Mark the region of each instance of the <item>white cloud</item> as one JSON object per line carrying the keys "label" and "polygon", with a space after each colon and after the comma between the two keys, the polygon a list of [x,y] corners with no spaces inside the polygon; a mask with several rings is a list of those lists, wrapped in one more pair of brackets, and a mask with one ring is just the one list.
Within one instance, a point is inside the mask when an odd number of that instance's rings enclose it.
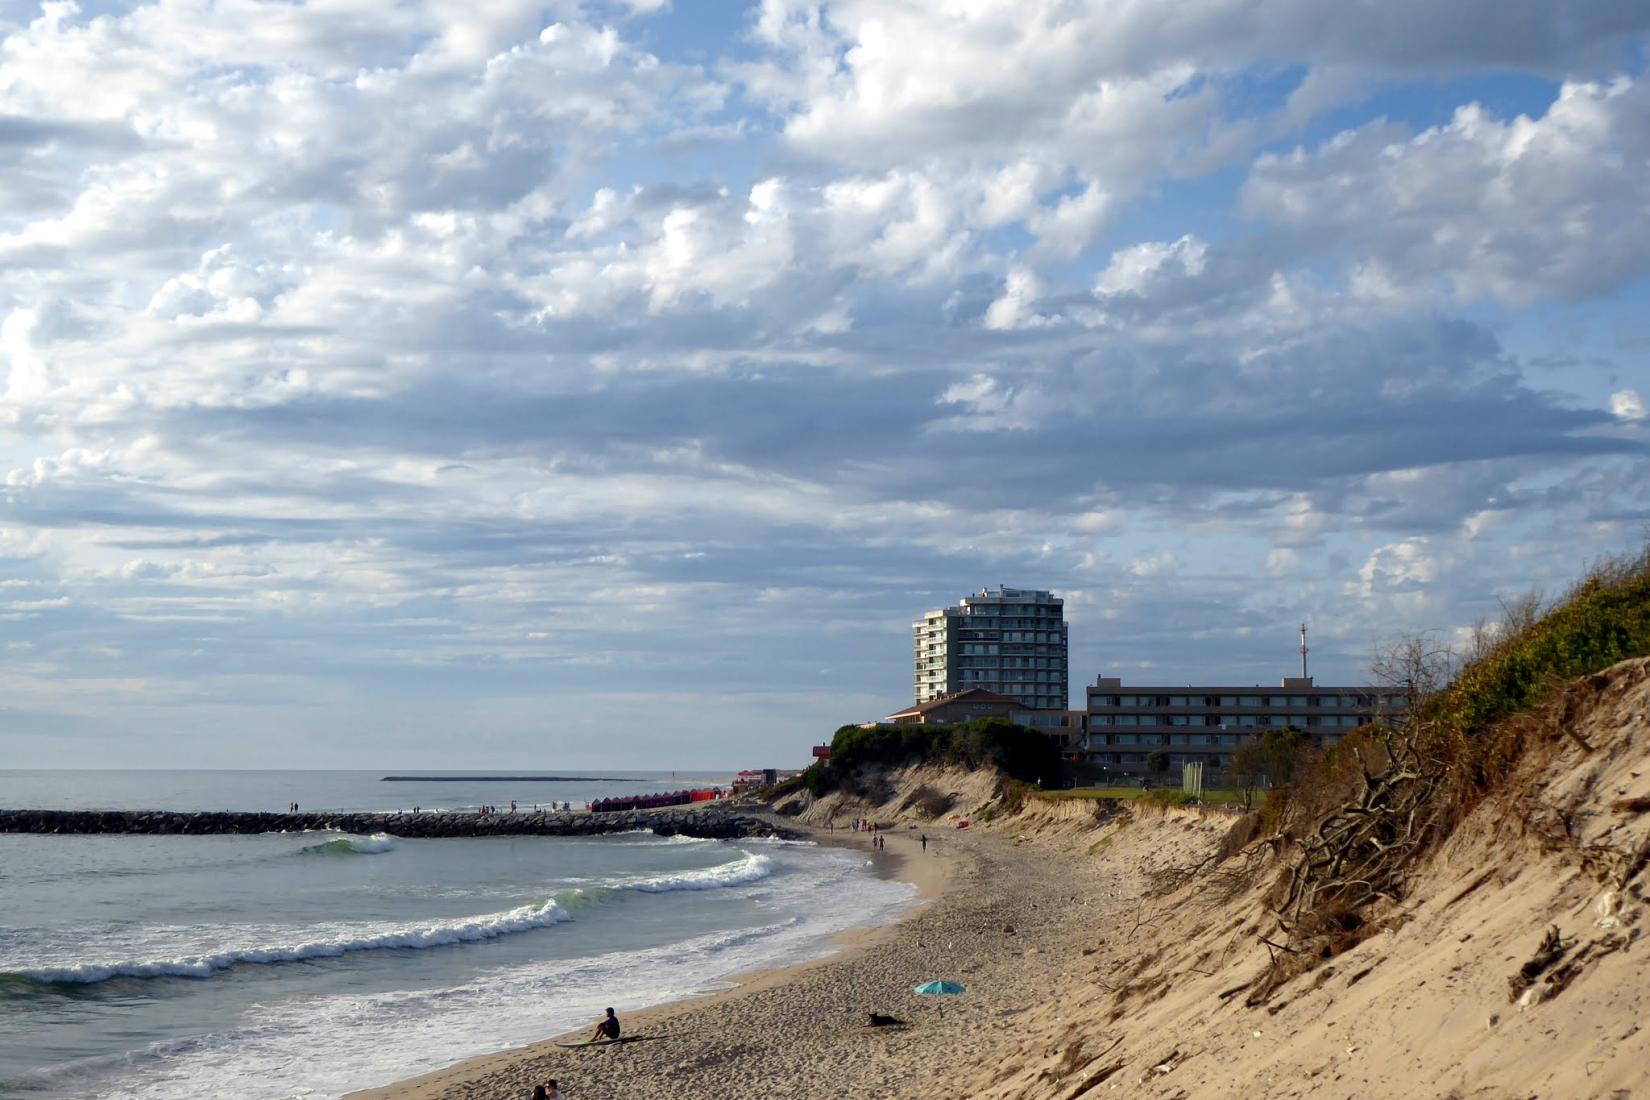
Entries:
{"label": "white cloud", "polygon": [[1152,578],[1176,572],[1180,565],[1180,560],[1173,552],[1163,551],[1153,555],[1138,558],[1129,565],[1129,572],[1139,578]]}
{"label": "white cloud", "polygon": [[1008,272],[1002,295],[988,306],[983,322],[987,328],[1000,330],[1033,327],[1049,323],[1049,319],[1036,311],[1036,303],[1042,292],[1041,284],[1034,272],[1022,266],[1015,266]]}
{"label": "white cloud", "polygon": [[1394,283],[1450,292],[1464,299],[1498,298],[1519,305],[1546,298],[1573,299],[1610,291],[1650,273],[1650,224],[1641,214],[1650,202],[1650,108],[1650,82],[1623,77],[1609,82],[1566,82],[1544,115],[1500,120],[1476,103],[1459,108],[1449,123],[1412,135],[1396,124],[1377,120],[1341,133],[1315,149],[1261,157],[1244,190],[1246,212],[1297,232],[1304,249],[1338,249],[1356,257],[1365,283],[1377,293]]}
{"label": "white cloud", "polygon": [[1372,551],[1358,571],[1359,581],[1355,589],[1358,595],[1365,598],[1405,596],[1424,596],[1428,588],[1440,578],[1441,564],[1426,538],[1415,538],[1382,546]]}
{"label": "white cloud", "polygon": [[1635,421],[1644,420],[1647,415],[1645,401],[1635,389],[1624,389],[1611,394],[1609,403],[1612,414],[1622,420]]}
{"label": "white cloud", "polygon": [[1299,572],[1302,560],[1300,553],[1292,548],[1280,547],[1269,551],[1265,564],[1267,575],[1274,577],[1283,577],[1295,575]]}
{"label": "white cloud", "polygon": [[1202,241],[1188,235],[1171,242],[1145,242],[1113,253],[1109,265],[1095,279],[1095,293],[1103,295],[1128,294],[1144,295],[1155,282],[1192,277],[1202,274],[1205,268],[1207,249]]}

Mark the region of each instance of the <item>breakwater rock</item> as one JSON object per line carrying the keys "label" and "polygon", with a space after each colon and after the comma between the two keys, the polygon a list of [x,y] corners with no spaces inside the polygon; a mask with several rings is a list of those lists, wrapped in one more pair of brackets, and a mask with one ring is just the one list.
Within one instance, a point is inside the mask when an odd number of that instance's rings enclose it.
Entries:
{"label": "breakwater rock", "polygon": [[584,836],[643,830],[664,836],[677,835],[714,839],[728,839],[757,836],[796,839],[803,834],[760,817],[725,807],[678,807],[610,813],[569,812],[461,813],[431,812],[308,812],[290,813],[215,811],[188,812],[157,811],[0,810],[0,833],[180,835],[238,834],[332,830],[364,835],[378,833],[417,838],[472,837],[519,835]]}

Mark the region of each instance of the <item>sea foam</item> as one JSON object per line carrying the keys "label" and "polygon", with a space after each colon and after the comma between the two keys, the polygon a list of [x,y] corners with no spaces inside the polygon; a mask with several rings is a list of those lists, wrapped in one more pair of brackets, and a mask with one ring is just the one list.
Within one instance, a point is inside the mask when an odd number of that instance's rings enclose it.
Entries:
{"label": "sea foam", "polygon": [[487,940],[569,921],[573,918],[554,898],[539,904],[524,906],[503,912],[450,921],[403,927],[290,944],[253,947],[162,959],[88,963],[66,966],[15,970],[12,975],[43,983],[97,983],[117,977],[181,977],[204,978],[239,964],[269,964],[339,956],[356,951],[395,949],[424,949]]}
{"label": "sea foam", "polygon": [[622,888],[654,893],[689,890],[709,890],[748,884],[766,878],[772,873],[773,865],[771,857],[742,851],[740,859],[708,868],[645,878],[616,881],[612,885]]}

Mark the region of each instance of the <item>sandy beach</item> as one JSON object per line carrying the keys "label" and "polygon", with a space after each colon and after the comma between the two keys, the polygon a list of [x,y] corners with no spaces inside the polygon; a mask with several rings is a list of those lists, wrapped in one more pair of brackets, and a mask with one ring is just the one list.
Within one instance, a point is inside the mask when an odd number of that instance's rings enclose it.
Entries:
{"label": "sandy beach", "polygon": [[[870,854],[868,838],[839,832],[821,840],[861,846],[890,873],[922,885],[928,899],[897,922],[851,936],[836,955],[809,965],[748,976],[736,989],[630,1016],[626,1031],[650,1040],[612,1048],[565,1050],[550,1042],[463,1062],[409,1082],[356,1094],[351,1100],[528,1100],[533,1085],[554,1076],[575,1099],[852,1097],[909,1100],[1076,1100],[1114,1094],[1177,1100],[1409,1097],[1632,1100],[1650,1091],[1650,955],[1642,946],[1650,909],[1640,877],[1650,861],[1650,660],[1635,660],[1589,680],[1568,703],[1576,737],[1550,732],[1497,793],[1474,809],[1439,850],[1416,865],[1407,898],[1353,943],[1261,994],[1272,956],[1269,898],[1281,867],[1264,840],[1248,842],[1252,823],[1229,811],[1034,796],[1006,813],[987,807],[990,785],[981,775],[920,768],[890,777],[876,807],[832,795],[801,811],[812,822],[870,812],[890,822],[922,792],[943,791],[977,820],[966,832],[933,821],[890,829],[886,853]],[[931,979],[960,981],[967,993],[941,1001],[912,994],[912,986]],[[909,1027],[868,1028],[868,1012],[899,1016]],[[919,830],[936,842],[921,852]]]}
{"label": "sandy beach", "polygon": [[[1042,847],[988,831],[928,827],[929,849],[921,850],[918,829],[890,829],[885,850],[875,853],[863,833],[815,831],[820,842],[861,847],[898,879],[916,884],[924,900],[894,924],[845,934],[835,954],[808,964],[744,975],[735,989],[626,1016],[626,1032],[648,1040],[605,1049],[567,1050],[554,1044],[587,1037],[585,1029],[516,1051],[479,1057],[393,1086],[354,1093],[350,1100],[487,1100],[530,1096],[532,1086],[552,1077],[577,1098],[799,1097],[830,1093],[865,1097],[903,1095],[925,1080],[939,1082],[1013,1034],[1010,1022],[1043,1000],[1074,951],[1073,935],[1099,917],[1105,898],[1117,896],[1116,873],[1057,859]],[[968,992],[943,999],[914,995],[911,987],[932,978],[961,982]],[[874,1028],[867,1025],[870,1011],[899,1017],[910,1026]]]}

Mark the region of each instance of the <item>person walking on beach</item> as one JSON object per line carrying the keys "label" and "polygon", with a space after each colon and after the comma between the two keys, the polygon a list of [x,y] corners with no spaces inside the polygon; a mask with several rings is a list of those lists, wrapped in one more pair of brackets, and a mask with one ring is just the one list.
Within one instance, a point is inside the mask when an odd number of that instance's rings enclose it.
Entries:
{"label": "person walking on beach", "polygon": [[611,1041],[619,1039],[621,1032],[621,1027],[613,1008],[609,1007],[606,1011],[606,1017],[598,1023],[590,1042],[605,1040]]}
{"label": "person walking on beach", "polygon": [[926,851],[928,841],[926,835],[927,834],[921,834],[920,839],[922,850]]}

